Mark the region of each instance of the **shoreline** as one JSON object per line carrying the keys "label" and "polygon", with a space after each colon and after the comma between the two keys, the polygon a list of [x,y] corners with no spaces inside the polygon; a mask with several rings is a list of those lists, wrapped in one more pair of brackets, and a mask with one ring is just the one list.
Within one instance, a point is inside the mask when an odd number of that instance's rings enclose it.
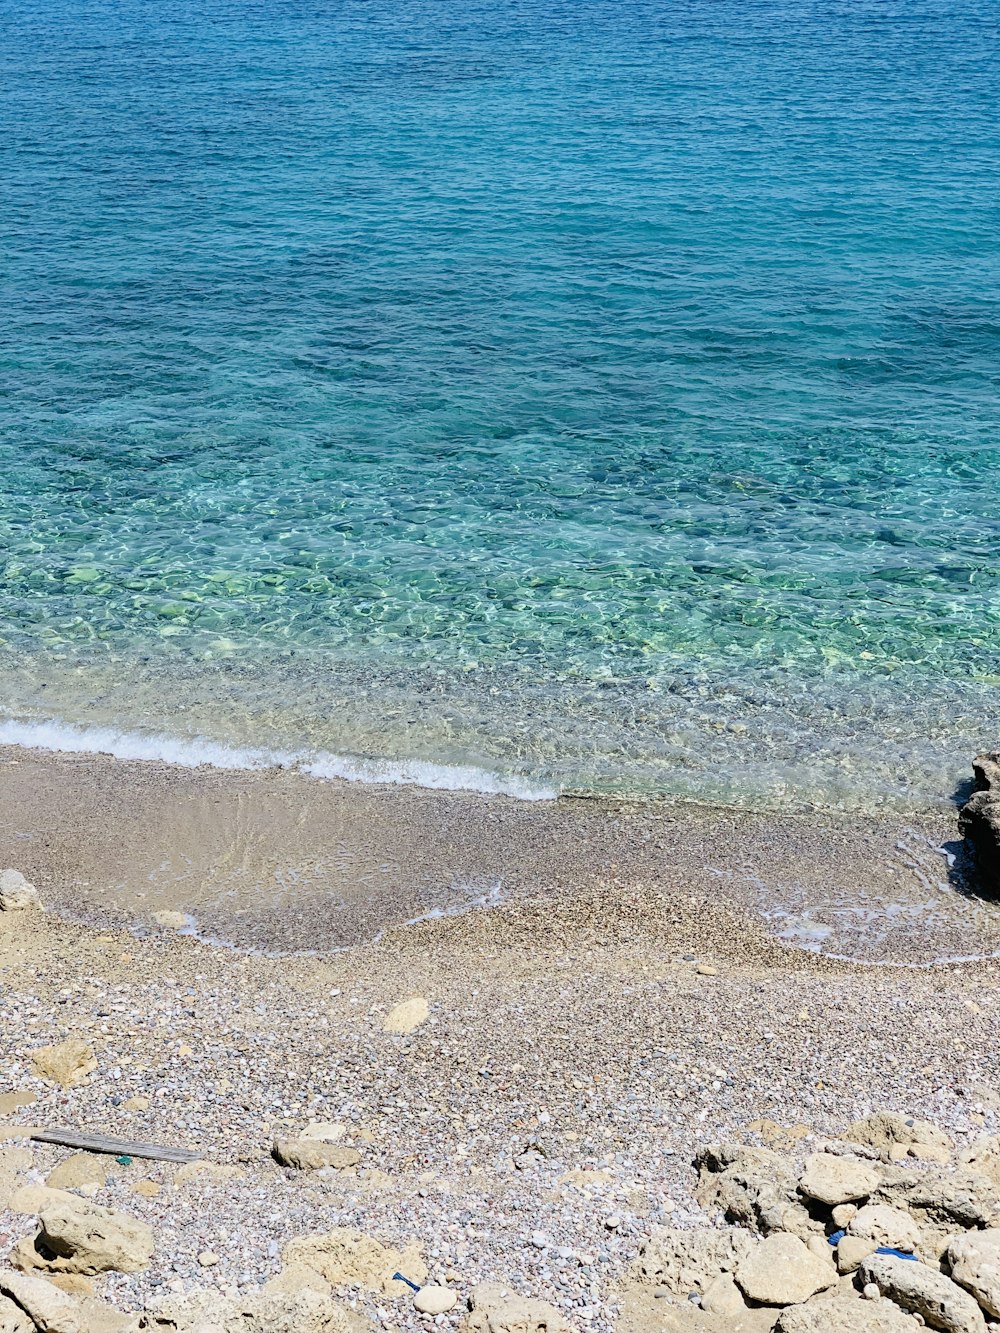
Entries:
{"label": "shoreline", "polygon": [[285,770],[227,770],[0,746],[0,863],[22,869],[56,910],[81,922],[156,931],[159,913],[185,914],[208,938],[239,947],[280,953],[327,952],[370,941],[395,926],[464,910],[478,904],[536,899],[567,904],[611,882],[664,899],[718,904],[756,921],[788,943],[866,963],[929,964],[941,959],[991,956],[1000,950],[1000,907],[979,895],[963,876],[955,813],[927,812],[919,819],[886,812],[868,814],[757,812],[683,802],[634,803],[604,799],[523,802],[505,796],[328,781]]}

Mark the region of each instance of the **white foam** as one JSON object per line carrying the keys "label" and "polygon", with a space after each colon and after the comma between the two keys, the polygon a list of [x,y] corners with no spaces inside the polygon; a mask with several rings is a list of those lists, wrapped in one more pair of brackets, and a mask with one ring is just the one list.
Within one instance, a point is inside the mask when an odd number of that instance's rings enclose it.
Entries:
{"label": "white foam", "polygon": [[313,753],[230,746],[204,737],[182,738],[156,733],[128,732],[110,728],[79,726],[51,720],[32,723],[0,718],[0,744],[67,753],[107,754],[124,760],[157,761],[187,768],[206,766],[224,770],[294,769],[317,779],[334,779],[365,784],[408,785],[439,790],[465,790],[488,795],[504,795],[527,801],[553,800],[559,795],[557,790],[518,775],[506,775],[471,766],[446,765],[414,760],[374,760],[319,751]]}
{"label": "white foam", "polygon": [[503,794],[530,801],[555,799],[558,794],[554,789],[540,785],[522,777],[503,775],[474,767],[442,765],[421,761],[389,761],[361,759],[325,753],[313,761],[301,763],[301,769],[312,776],[373,784],[410,785],[439,790],[467,790],[485,794]]}

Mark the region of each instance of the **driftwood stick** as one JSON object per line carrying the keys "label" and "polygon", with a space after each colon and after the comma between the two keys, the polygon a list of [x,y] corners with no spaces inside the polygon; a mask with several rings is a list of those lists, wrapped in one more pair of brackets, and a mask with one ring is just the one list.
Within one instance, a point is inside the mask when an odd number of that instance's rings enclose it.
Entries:
{"label": "driftwood stick", "polygon": [[30,1136],[31,1140],[59,1145],[81,1150],[113,1155],[184,1163],[199,1160],[201,1154],[191,1150],[147,1143],[130,1141],[97,1134],[66,1129],[36,1130]]}

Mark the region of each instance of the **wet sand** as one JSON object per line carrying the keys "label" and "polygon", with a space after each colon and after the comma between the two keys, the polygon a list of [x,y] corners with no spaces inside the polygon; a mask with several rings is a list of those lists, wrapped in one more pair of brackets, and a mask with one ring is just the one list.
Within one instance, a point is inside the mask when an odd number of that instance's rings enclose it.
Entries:
{"label": "wet sand", "polygon": [[689,908],[701,903],[724,908],[794,945],[862,961],[928,965],[940,960],[988,956],[1000,952],[1000,908],[979,898],[962,866],[955,816],[946,810],[913,818],[899,815],[759,814],[680,803],[642,804],[573,799],[528,803],[505,797],[315,780],[289,771],[226,771],[13,748],[0,749],[0,862],[25,872],[59,914],[81,922],[154,930],[156,912],[189,913],[198,932],[217,941],[263,951],[325,953],[376,939],[385,928],[482,904],[541,898],[571,904],[613,882]]}

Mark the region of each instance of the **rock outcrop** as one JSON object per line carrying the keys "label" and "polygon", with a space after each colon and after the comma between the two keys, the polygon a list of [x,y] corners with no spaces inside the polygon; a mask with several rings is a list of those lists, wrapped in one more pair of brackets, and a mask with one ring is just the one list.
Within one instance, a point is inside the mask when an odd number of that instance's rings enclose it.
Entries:
{"label": "rock outcrop", "polygon": [[543,1301],[522,1296],[501,1284],[485,1283],[476,1288],[470,1302],[471,1310],[461,1326],[466,1333],[572,1333],[571,1327],[556,1308]]}
{"label": "rock outcrop", "polygon": [[13,869],[0,870],[0,911],[41,910],[43,905],[37,890],[21,873]]}
{"label": "rock outcrop", "polygon": [[286,1266],[301,1264],[314,1271],[333,1287],[348,1285],[358,1286],[381,1294],[398,1295],[408,1290],[403,1283],[394,1280],[394,1274],[399,1270],[420,1285],[426,1280],[427,1270],[418,1245],[412,1244],[400,1251],[384,1245],[376,1239],[349,1228],[339,1228],[321,1235],[298,1237],[284,1247],[282,1258]]}
{"label": "rock outcrop", "polygon": [[959,827],[963,836],[974,847],[979,873],[985,886],[995,891],[1000,891],[1000,752],[989,752],[978,755],[972,763],[977,789],[960,811]]}

